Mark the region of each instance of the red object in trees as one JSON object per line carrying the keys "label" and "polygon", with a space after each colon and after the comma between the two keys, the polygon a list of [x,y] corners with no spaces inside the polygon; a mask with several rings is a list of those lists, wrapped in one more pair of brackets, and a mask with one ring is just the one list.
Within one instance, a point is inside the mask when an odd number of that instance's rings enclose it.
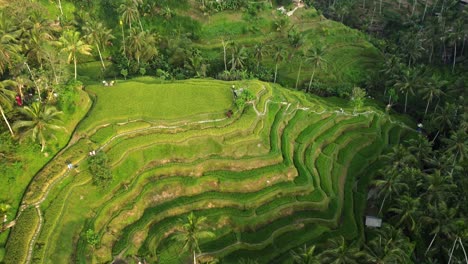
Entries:
{"label": "red object in trees", "polygon": [[22,106],[23,105],[22,98],[18,95],[17,94],[16,99],[15,97],[18,106]]}

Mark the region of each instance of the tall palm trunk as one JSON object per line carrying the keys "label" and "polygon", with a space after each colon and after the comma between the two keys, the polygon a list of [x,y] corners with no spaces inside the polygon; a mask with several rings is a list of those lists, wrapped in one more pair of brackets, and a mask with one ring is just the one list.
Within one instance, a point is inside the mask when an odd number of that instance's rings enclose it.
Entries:
{"label": "tall palm trunk", "polygon": [[100,58],[103,69],[106,69],[102,56],[98,43],[96,43],[96,47]]}
{"label": "tall palm trunk", "polygon": [[227,44],[223,39],[222,43],[223,47],[223,57],[224,61],[225,71],[227,71],[227,65],[226,50]]}
{"label": "tall palm trunk", "polygon": [[301,73],[302,63],[302,59],[300,62],[298,73],[297,75],[295,89],[297,90],[299,79]]}
{"label": "tall palm trunk", "polygon": [[422,21],[424,21],[428,5],[428,0],[425,0],[425,5],[423,13]]}
{"label": "tall palm trunk", "polygon": [[278,65],[278,61],[275,66],[275,72],[274,79],[274,83],[276,83],[277,75]]}
{"label": "tall palm trunk", "polygon": [[404,111],[406,114],[407,107],[407,103],[408,95],[409,91],[407,91],[405,97],[405,104]]}
{"label": "tall palm trunk", "polygon": [[316,69],[316,67],[314,67],[311,77],[308,87],[308,91],[306,92],[309,92],[311,88],[311,87],[314,77]]}
{"label": "tall palm trunk", "polygon": [[2,107],[0,105],[0,111],[2,116],[5,121],[12,136],[14,136],[14,133],[6,116],[4,112]]}
{"label": "tall palm trunk", "polygon": [[193,264],[196,264],[197,263],[196,258],[196,253],[194,249],[193,254]]}
{"label": "tall palm trunk", "polygon": [[61,0],[58,0],[60,12],[63,17],[63,11],[62,7]]}
{"label": "tall palm trunk", "polygon": [[75,53],[73,57],[74,63],[74,77],[76,81],[77,79],[77,66],[76,55]]}
{"label": "tall palm trunk", "polygon": [[25,64],[29,72],[34,83],[39,97],[39,101],[41,101],[41,93],[40,88],[37,83],[35,78],[34,77],[30,68],[27,62],[23,63]]}
{"label": "tall palm trunk", "polygon": [[431,97],[430,99],[428,99],[425,111],[424,116],[426,116],[426,113],[427,115],[429,105],[432,99]]}
{"label": "tall palm trunk", "polygon": [[453,61],[452,69],[452,73],[454,72],[456,61],[457,48],[457,44],[455,40],[454,50]]}
{"label": "tall palm trunk", "polygon": [[379,210],[378,215],[380,215],[382,211],[383,207],[388,196],[388,193],[385,195]]}
{"label": "tall palm trunk", "polygon": [[427,249],[426,250],[425,255],[427,254],[432,246],[433,242],[434,242],[436,237],[438,234],[438,232],[436,232],[433,237]]}
{"label": "tall palm trunk", "polygon": [[416,8],[417,2],[417,0],[414,0],[412,10],[411,16],[413,16]]}

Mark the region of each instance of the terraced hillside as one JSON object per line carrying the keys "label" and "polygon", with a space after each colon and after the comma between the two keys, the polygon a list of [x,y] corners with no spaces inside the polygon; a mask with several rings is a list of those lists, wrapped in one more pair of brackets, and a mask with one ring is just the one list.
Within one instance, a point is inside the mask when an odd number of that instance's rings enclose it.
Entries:
{"label": "terraced hillside", "polygon": [[[146,80],[117,84],[134,86],[134,95],[150,86],[152,90],[145,92],[147,99],[127,99],[129,105],[109,104],[125,94],[125,86],[119,94],[108,90],[115,87],[88,87],[88,91],[95,96],[95,104],[78,128],[69,146],[64,150],[35,177],[23,199],[23,209],[8,241],[5,263],[108,263],[117,258],[125,259],[133,263],[137,255],[151,262],[170,263],[190,256],[181,254],[181,246],[172,239],[172,234],[182,225],[180,220],[192,211],[198,216],[205,216],[216,237],[201,241],[201,261],[222,257],[227,263],[237,263],[240,258],[258,259],[259,263],[284,262],[292,248],[340,234],[349,239],[360,239],[362,231],[362,218],[365,202],[367,181],[377,167],[374,162],[379,154],[388,146],[396,143],[410,130],[378,111],[370,108],[354,114],[351,109],[270,84],[257,81],[232,83],[219,81],[191,80],[167,84],[152,85]],[[108,155],[114,178],[106,190],[93,185],[88,167],[89,153],[93,148]],[[255,100],[247,104],[243,111],[237,111],[229,118],[224,115],[226,111],[233,108],[230,89],[232,84],[252,91],[256,96]],[[169,121],[159,115],[170,107],[161,103],[166,100],[179,105]],[[86,243],[85,232],[90,229],[97,233],[99,242],[94,248]],[[185,91],[199,90],[200,94],[191,101],[184,101]],[[159,99],[154,98],[169,87],[173,89]],[[67,170],[68,161],[75,165],[75,169]]]}

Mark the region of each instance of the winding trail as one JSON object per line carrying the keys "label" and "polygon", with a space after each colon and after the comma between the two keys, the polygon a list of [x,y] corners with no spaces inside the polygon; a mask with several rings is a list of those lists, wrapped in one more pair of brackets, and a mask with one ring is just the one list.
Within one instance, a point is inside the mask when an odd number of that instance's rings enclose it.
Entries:
{"label": "winding trail", "polygon": [[[292,105],[292,103],[285,101],[273,101],[270,99],[266,99],[263,113],[257,110],[255,103],[260,100],[260,96],[267,88],[263,85],[261,90],[257,94],[256,99],[246,103],[252,105],[253,109],[256,113],[257,117],[261,117],[267,115],[268,104],[274,103],[277,104],[287,105],[286,114],[290,115],[299,110],[306,111],[319,115],[327,113],[335,113],[339,115],[351,116],[370,115],[377,115],[388,118],[390,123],[396,124],[409,130],[416,131],[416,130],[399,121],[395,121],[387,114],[378,111],[370,110],[363,112],[347,112],[340,108],[329,110],[325,110],[318,112],[307,107],[297,104],[295,108],[293,108],[289,114],[287,111]],[[71,170],[67,170],[63,175],[54,180],[47,188],[40,199],[38,201],[31,204],[22,204],[16,218],[12,222],[17,221],[22,212],[28,208],[34,206],[39,217],[39,223],[31,240],[28,247],[28,253],[25,264],[31,263],[36,240],[42,230],[43,222],[44,222],[40,206],[47,198],[51,190],[66,177],[71,174]],[[170,125],[166,126],[162,125],[157,125],[146,128],[132,130],[130,131],[115,135],[99,147],[97,150],[101,150],[107,146],[116,139],[124,136],[146,131],[158,129],[175,129],[191,125],[220,122],[226,120],[226,118],[211,119],[189,122],[179,125]],[[70,143],[65,148],[60,151],[57,155],[73,146],[78,140],[74,140],[73,135]],[[142,120],[130,120],[123,123],[119,123],[119,125],[123,125]],[[87,156],[85,156],[74,165],[77,166],[86,160]],[[229,248],[238,244],[243,244],[246,242],[238,242],[227,247]],[[199,256],[207,255],[214,252],[210,252]],[[235,113],[239,113],[238,109]]]}

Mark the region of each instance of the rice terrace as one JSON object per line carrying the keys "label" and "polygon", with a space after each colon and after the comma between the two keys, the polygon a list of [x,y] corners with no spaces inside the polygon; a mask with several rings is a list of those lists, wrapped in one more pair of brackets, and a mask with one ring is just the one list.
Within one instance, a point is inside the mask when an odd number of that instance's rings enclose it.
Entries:
{"label": "rice terrace", "polygon": [[355,264],[468,263],[468,120],[466,95],[468,80],[468,5],[466,0],[421,1],[289,0],[0,0],[0,264]]}
{"label": "rice terrace", "polygon": [[[199,216],[205,216],[215,237],[200,241],[200,261],[219,257],[234,262],[242,257],[256,259],[265,264],[301,244],[340,234],[349,239],[358,238],[363,230],[362,216],[366,197],[366,188],[377,156],[386,148],[397,143],[409,130],[371,107],[354,115],[352,109],[259,81],[228,82],[203,80],[189,80],[166,84],[152,84],[145,78],[120,83],[115,87],[91,86],[86,89],[95,97],[95,104],[75,132],[71,143],[40,172],[28,189],[22,203],[24,210],[15,224],[20,226],[24,222],[35,223],[28,232],[17,233],[13,230],[12,239],[32,242],[28,244],[17,243],[16,254],[23,257],[18,262],[24,262],[26,258],[42,261],[62,261],[75,257],[78,263],[108,262],[117,256],[144,255],[164,263],[172,263],[177,260],[181,246],[170,239],[181,219],[193,211]],[[114,179],[106,191],[94,186],[87,166],[92,149],[107,156]],[[255,98],[228,118],[225,113],[233,107],[232,85],[251,91]],[[100,246],[95,248],[88,247],[84,237],[76,235],[90,228],[100,236]],[[66,167],[67,163],[73,164],[73,170]]]}

